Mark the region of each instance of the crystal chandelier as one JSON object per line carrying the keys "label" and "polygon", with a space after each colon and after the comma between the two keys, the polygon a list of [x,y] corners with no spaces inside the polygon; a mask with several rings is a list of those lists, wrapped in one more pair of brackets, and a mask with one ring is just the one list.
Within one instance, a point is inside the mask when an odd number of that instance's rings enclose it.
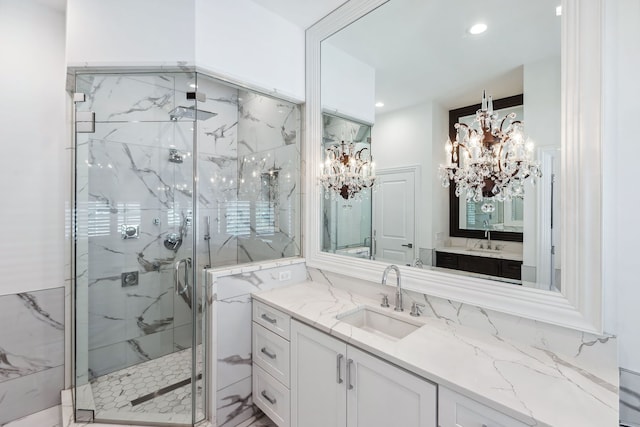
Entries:
{"label": "crystal chandelier", "polygon": [[325,161],[321,165],[320,182],[325,189],[325,198],[330,198],[335,199],[339,196],[346,200],[351,199],[361,200],[361,191],[367,188],[371,188],[375,182],[375,168],[367,146],[356,151],[354,143],[345,144],[343,140],[341,144],[331,146],[325,150]]}
{"label": "crystal chandelier", "polygon": [[535,184],[535,178],[541,177],[539,163],[533,160],[533,143],[529,140],[524,141],[522,121],[515,120],[516,114],[512,112],[500,119],[497,112],[494,112],[492,98],[483,93],[481,109],[477,110],[475,118],[471,126],[461,123],[455,123],[456,138],[453,144],[449,138],[445,146],[447,154],[447,165],[440,165],[440,175],[443,187],[448,187],[453,180],[456,186],[455,193],[457,197],[465,195],[467,201],[479,202],[485,198],[491,198],[499,201],[510,200],[515,197],[522,197],[524,193],[523,185],[528,178]]}

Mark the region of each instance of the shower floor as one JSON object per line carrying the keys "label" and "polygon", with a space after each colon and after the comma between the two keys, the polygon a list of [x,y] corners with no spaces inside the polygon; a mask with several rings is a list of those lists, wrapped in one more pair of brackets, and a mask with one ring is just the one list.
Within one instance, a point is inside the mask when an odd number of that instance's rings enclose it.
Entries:
{"label": "shower floor", "polygon": [[[91,382],[91,388],[95,405],[95,418],[109,420],[122,419],[124,414],[170,414],[172,419],[176,421],[183,417],[191,418],[191,372],[192,356],[191,349],[186,349],[115,372],[97,378]],[[201,402],[202,382],[200,379],[197,383],[198,402]],[[201,352],[198,350],[197,372],[202,372]]]}

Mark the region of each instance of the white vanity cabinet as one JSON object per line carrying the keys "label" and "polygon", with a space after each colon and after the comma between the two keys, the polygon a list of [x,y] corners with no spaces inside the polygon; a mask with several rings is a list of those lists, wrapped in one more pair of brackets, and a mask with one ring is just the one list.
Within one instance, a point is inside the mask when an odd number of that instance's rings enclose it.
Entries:
{"label": "white vanity cabinet", "polygon": [[460,394],[441,386],[440,385],[439,390],[438,409],[439,427],[525,427],[528,425]]}
{"label": "white vanity cabinet", "polygon": [[252,351],[253,363],[252,386],[254,403],[273,421],[280,427],[289,427],[289,422],[291,410],[290,405],[289,377],[290,371],[290,349],[289,338],[290,316],[270,306],[254,300],[252,306],[253,315],[252,330]]}
{"label": "white vanity cabinet", "polygon": [[435,385],[299,322],[291,320],[291,427],[382,427],[397,426],[436,427],[436,397],[437,389]]}

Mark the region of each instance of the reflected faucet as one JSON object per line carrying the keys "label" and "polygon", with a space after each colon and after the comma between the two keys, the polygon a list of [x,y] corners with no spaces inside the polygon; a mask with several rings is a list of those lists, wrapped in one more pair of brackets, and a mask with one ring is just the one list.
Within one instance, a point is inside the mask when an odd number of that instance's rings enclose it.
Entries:
{"label": "reflected faucet", "polygon": [[491,241],[490,230],[485,230],[485,238],[489,239],[488,240],[487,247],[487,249],[492,249],[491,246]]}
{"label": "reflected faucet", "polygon": [[382,278],[382,285],[386,285],[388,275],[390,270],[394,270],[396,274],[397,282],[396,292],[395,297],[395,306],[394,311],[403,311],[402,294],[401,277],[399,268],[395,265],[390,265],[384,270]]}

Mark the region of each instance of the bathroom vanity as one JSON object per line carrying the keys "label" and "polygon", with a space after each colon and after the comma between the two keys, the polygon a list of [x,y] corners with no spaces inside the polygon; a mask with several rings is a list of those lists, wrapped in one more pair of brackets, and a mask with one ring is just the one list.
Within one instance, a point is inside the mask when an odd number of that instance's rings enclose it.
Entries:
{"label": "bathroom vanity", "polygon": [[571,358],[437,318],[409,316],[410,299],[405,300],[405,312],[394,312],[393,307],[382,308],[377,300],[337,287],[311,282],[303,283],[253,294],[253,401],[279,426],[317,427],[338,426],[436,426],[445,427],[468,426],[607,426],[616,424],[616,391],[605,387],[594,387],[593,380],[606,377],[605,372],[587,372],[571,366]]}

